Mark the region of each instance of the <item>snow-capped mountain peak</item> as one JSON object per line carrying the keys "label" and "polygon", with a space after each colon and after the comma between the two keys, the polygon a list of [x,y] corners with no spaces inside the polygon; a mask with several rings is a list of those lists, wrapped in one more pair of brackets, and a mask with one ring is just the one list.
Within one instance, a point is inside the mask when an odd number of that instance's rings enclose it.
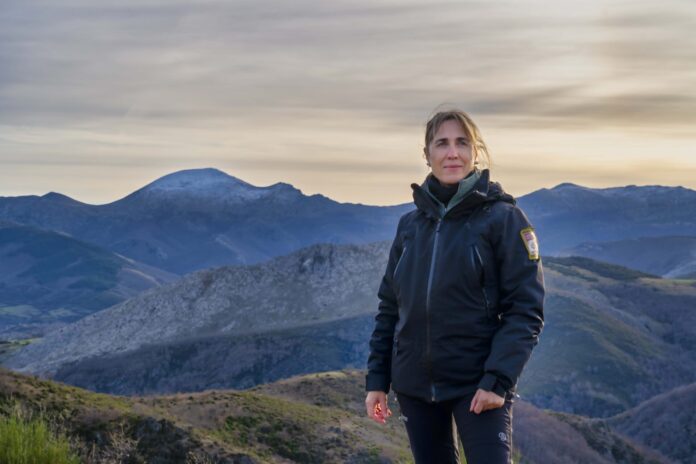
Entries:
{"label": "snow-capped mountain peak", "polygon": [[288,184],[279,183],[266,187],[258,187],[237,178],[217,169],[211,168],[203,168],[178,171],[164,176],[145,186],[133,194],[139,197],[158,198],[174,198],[186,197],[190,199],[205,199],[235,203],[255,200],[296,189]]}
{"label": "snow-capped mountain peak", "polygon": [[203,169],[191,169],[178,171],[164,176],[145,186],[143,190],[148,191],[179,191],[184,190],[188,192],[204,192],[213,191],[218,194],[221,189],[241,189],[245,190],[258,188],[250,184],[214,168],[205,168]]}

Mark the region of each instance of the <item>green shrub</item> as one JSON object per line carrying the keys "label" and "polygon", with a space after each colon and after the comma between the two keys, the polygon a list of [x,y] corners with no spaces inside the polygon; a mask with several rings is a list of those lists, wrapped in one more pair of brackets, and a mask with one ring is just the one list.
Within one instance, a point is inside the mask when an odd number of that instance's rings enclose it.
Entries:
{"label": "green shrub", "polygon": [[79,464],[79,458],[71,452],[67,438],[61,435],[54,434],[50,431],[46,421],[41,418],[36,418],[26,421],[16,415],[9,417],[0,417],[0,464]]}

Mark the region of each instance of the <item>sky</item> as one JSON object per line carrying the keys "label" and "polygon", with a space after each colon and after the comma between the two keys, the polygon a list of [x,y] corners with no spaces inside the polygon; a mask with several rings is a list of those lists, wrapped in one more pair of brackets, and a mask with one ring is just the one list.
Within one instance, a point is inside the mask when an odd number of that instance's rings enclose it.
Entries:
{"label": "sky", "polygon": [[132,0],[3,0],[0,9],[0,196],[41,195],[53,190],[90,204],[110,203],[168,173],[183,169],[214,167],[259,187],[286,181],[308,194],[320,193],[341,202],[387,205],[412,201],[410,183],[422,181],[428,172],[422,153],[425,122],[439,109],[457,106],[473,116],[494,159],[490,177],[516,196],[567,182],[593,187],[660,184],[696,188],[696,2],[684,0],[643,1],[581,0],[551,2],[544,0],[426,2],[405,0],[295,1]]}

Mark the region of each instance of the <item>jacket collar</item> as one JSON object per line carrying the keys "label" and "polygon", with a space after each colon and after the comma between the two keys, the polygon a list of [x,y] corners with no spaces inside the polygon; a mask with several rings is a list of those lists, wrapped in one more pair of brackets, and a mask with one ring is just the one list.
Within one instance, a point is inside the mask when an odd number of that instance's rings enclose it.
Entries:
{"label": "jacket collar", "polygon": [[431,190],[433,183],[440,183],[435,178],[432,173],[429,173],[425,180],[421,185],[421,188],[432,197],[435,199],[440,211],[440,216],[444,216],[449,210],[454,208],[469,192],[476,184],[480,178],[482,171],[476,168],[472,173],[459,181],[457,185],[457,189],[455,193],[445,205],[439,199]]}
{"label": "jacket collar", "polygon": [[480,205],[488,202],[501,201],[506,201],[515,205],[516,201],[511,195],[506,193],[498,182],[490,182],[490,169],[483,169],[479,178],[469,192],[462,196],[456,204],[451,204],[451,207],[446,208],[438,201],[433,198],[426,190],[426,184],[427,180],[421,185],[412,182],[413,196],[415,205],[428,216],[435,220],[445,217],[457,217],[469,213]]}

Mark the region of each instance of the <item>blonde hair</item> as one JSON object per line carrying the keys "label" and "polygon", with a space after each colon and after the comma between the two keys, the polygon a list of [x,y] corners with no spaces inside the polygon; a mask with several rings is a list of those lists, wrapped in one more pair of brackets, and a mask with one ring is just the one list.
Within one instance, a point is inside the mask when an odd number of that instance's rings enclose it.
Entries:
{"label": "blonde hair", "polygon": [[463,111],[456,109],[448,109],[450,110],[440,111],[430,118],[426,125],[424,155],[427,157],[429,145],[442,124],[446,121],[451,120],[457,121],[461,126],[471,144],[473,153],[475,157],[477,165],[480,165],[479,158],[483,158],[485,162],[484,168],[491,168],[491,158],[486,145],[481,135],[480,131],[469,115]]}

